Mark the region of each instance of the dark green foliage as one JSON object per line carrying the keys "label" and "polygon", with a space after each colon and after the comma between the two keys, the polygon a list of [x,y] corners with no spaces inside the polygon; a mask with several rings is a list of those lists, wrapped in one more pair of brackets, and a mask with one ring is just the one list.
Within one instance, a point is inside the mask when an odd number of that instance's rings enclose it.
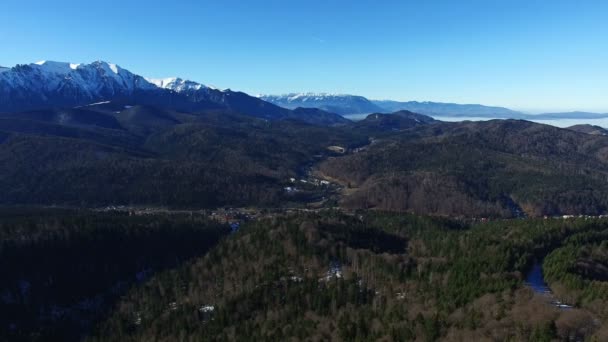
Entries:
{"label": "dark green foliage", "polygon": [[[320,126],[299,121],[303,117],[332,116],[315,109],[297,109],[293,117],[287,109],[281,119],[265,119],[262,106],[254,117],[239,114],[238,108],[185,112],[150,106],[132,106],[110,103],[75,109],[42,111],[4,115],[0,120],[0,204],[57,204],[87,207],[113,204],[180,207],[256,206],[276,207],[319,201],[327,194],[316,188],[288,195],[284,189],[291,177],[301,177],[310,166],[349,187],[342,201],[332,198],[326,205],[337,204],[347,208],[371,208],[439,215],[474,217],[511,217],[571,214],[601,214],[608,210],[608,137],[581,133],[523,121],[509,120],[483,122],[443,123],[415,113],[374,114],[359,123]],[[327,150],[331,146],[345,147],[345,156]]]}
{"label": "dark green foliage", "polygon": [[[9,132],[0,142],[0,204],[59,204],[86,207],[108,205],[140,205],[182,207],[253,206],[279,206],[287,200],[282,186],[291,178],[302,172],[302,166],[315,161],[314,156],[324,152],[330,145],[356,146],[366,143],[367,138],[340,128],[321,127],[294,121],[269,121],[231,114],[214,112],[194,114],[181,113],[149,107],[135,106],[114,114],[123,127],[112,129],[94,125],[98,122],[90,118],[88,126],[60,123],[50,120],[0,119],[0,129]],[[80,110],[70,114],[75,117],[94,111]],[[110,114],[96,113],[101,116]]]}
{"label": "dark green foliage", "polygon": [[521,216],[524,212],[531,216],[570,214],[602,214],[608,209],[607,160],[608,137],[585,134],[524,121],[510,120],[496,120],[487,122],[467,123],[438,123],[420,126],[394,134],[391,138],[380,140],[362,152],[326,161],[319,167],[324,174],[359,187],[343,200],[343,205],[353,208],[375,208],[432,214],[489,217]]}
{"label": "dark green foliage", "polygon": [[19,340],[76,340],[78,336],[90,329],[91,323],[103,316],[116,300],[132,285],[142,282],[156,272],[169,267],[173,267],[188,259],[202,254],[218,242],[229,229],[210,222],[198,215],[165,215],[131,216],[127,213],[99,213],[87,211],[78,212],[53,210],[44,211],[12,208],[0,211],[0,267],[2,274],[0,285],[0,339]]}
{"label": "dark green foliage", "polygon": [[608,301],[608,228],[598,233],[577,234],[565,241],[564,246],[556,249],[545,258],[543,265],[546,279],[551,286],[563,286],[558,294],[569,303],[586,306],[592,304],[595,300]]}
{"label": "dark green foliage", "polygon": [[[130,292],[108,320],[99,326],[89,341],[131,341],[188,339],[195,340],[264,340],[315,339],[372,341],[384,338],[403,340],[421,339],[431,341],[445,338],[450,331],[473,332],[495,324],[510,324],[499,333],[505,339],[547,341],[559,336],[552,318],[529,322],[516,314],[515,293],[521,286],[521,274],[527,270],[535,255],[556,248],[564,241],[583,235],[602,232],[608,225],[604,220],[536,220],[502,221],[479,225],[470,225],[450,220],[384,213],[357,213],[351,217],[333,211],[320,214],[304,214],[273,218],[249,225],[195,262],[154,277],[148,283]],[[496,299],[495,304],[500,310],[494,313],[475,306],[476,301],[489,295]],[[213,304],[214,312],[201,314],[199,308]],[[406,244],[406,249],[395,248],[395,243]],[[330,270],[340,267],[340,278]],[[549,303],[536,304],[549,308]],[[139,316],[142,323],[134,324]]]}
{"label": "dark green foliage", "polygon": [[389,114],[376,113],[369,115],[364,119],[355,123],[355,129],[371,135],[378,136],[386,135],[386,132],[396,132],[411,128],[428,124],[435,122],[435,120],[428,116],[419,114],[404,110]]}

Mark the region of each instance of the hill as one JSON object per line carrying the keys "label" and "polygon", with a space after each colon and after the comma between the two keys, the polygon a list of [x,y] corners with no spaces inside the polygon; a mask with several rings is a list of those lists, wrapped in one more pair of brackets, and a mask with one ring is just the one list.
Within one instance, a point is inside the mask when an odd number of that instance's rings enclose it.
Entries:
{"label": "hill", "polygon": [[341,157],[333,157],[321,164],[319,170],[321,174],[340,181],[349,188],[342,202],[343,206],[351,208],[372,208],[444,215],[485,216],[519,216],[527,214],[533,216],[571,214],[602,214],[608,209],[606,177],[608,173],[608,141],[606,137],[580,133],[525,121],[509,120],[494,120],[485,122],[441,123],[420,126],[394,134],[390,137],[379,140],[360,152]]}
{"label": "hill", "polygon": [[[364,144],[368,139],[346,129],[318,126],[287,118],[283,120],[269,121],[224,111],[186,113],[149,106],[131,106],[107,115],[109,107],[116,107],[106,103],[99,108],[94,106],[73,110],[53,110],[5,115],[0,121],[0,129],[3,133],[0,145],[0,174],[1,204],[49,204],[82,206],[133,205],[194,207],[213,207],[227,205],[279,206],[290,199],[283,189],[291,178],[301,174],[303,165],[313,162],[316,155],[326,153],[326,148],[333,145],[354,146]],[[63,115],[68,119],[58,120]]]}
{"label": "hill", "polygon": [[[476,217],[508,217],[577,214],[599,215],[608,211],[608,163],[608,137],[582,133],[519,120],[451,123],[437,121],[427,116],[406,111],[389,114],[373,114],[356,123],[325,126],[309,124],[291,117],[269,120],[220,109],[195,112],[185,112],[154,106],[106,102],[78,108],[45,110],[0,115],[0,204],[66,205],[88,207],[111,205],[131,205],[209,208],[220,206],[249,206],[268,207],[300,205],[304,202],[320,201],[328,206],[334,205],[335,196],[327,188],[310,185],[294,187],[291,179],[308,178],[311,166],[317,177],[343,186],[338,203],[343,208],[371,208],[441,215]],[[302,116],[315,116],[331,121],[322,110],[301,108],[292,111]]]}
{"label": "hill", "polygon": [[608,135],[608,130],[599,126],[583,124],[579,125],[576,125],[568,127],[567,129],[583,133],[595,135]]}
{"label": "hill", "polygon": [[435,120],[428,116],[406,111],[399,111],[391,114],[376,113],[368,115],[365,119],[356,122],[354,126],[359,130],[372,134],[382,132],[393,132],[411,128],[435,122]]}
{"label": "hill", "polygon": [[87,341],[120,341],[173,340],[177,334],[184,340],[397,340],[482,340],[490,337],[495,340],[548,340],[572,337],[579,339],[590,338],[606,320],[601,306],[588,305],[566,311],[558,309],[522,285],[521,276],[527,270],[536,252],[558,248],[559,242],[606,233],[606,221],[572,221],[552,220],[547,222],[522,220],[470,225],[448,220],[370,212],[360,212],[353,216],[332,212],[274,217],[247,225],[223,241],[206,255],[171,271],[162,272],[124,296],[108,319],[97,327]]}
{"label": "hill", "polygon": [[372,102],[386,111],[392,112],[402,110],[406,110],[431,116],[473,117],[478,117],[501,118],[509,119],[524,118],[524,114],[504,107],[486,106],[478,104],[459,104],[423,101],[425,102],[411,101],[404,102],[388,100],[376,100]]}

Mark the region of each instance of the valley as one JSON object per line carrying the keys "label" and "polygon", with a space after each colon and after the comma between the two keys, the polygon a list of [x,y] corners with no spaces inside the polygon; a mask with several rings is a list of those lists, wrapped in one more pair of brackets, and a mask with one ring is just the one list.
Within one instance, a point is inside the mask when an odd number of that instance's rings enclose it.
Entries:
{"label": "valley", "polygon": [[608,1],[526,0],[496,1],[359,1],[337,0],[277,1],[37,1],[1,0],[0,11],[0,342],[608,342],[608,63]]}
{"label": "valley", "polygon": [[[178,78],[148,79],[106,62],[78,65],[46,62],[3,70],[0,77],[0,257],[4,277],[0,282],[0,339],[14,341],[360,340],[603,340],[608,336],[607,287],[608,137],[600,126],[576,126],[565,129],[517,119],[447,122],[408,109],[372,113],[352,122],[333,112],[344,98],[335,97],[323,108],[294,107],[305,99],[294,95],[287,109],[237,91],[221,90]],[[375,108],[360,98],[350,99],[366,110]],[[44,80],[43,85],[28,80],[33,75]]]}

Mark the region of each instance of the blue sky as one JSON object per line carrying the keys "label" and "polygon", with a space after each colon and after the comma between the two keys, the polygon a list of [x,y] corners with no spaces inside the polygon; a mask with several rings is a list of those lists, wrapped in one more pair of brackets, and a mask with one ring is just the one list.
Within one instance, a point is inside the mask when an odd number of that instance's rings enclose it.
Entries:
{"label": "blue sky", "polygon": [[115,63],[138,74],[154,77],[180,76],[219,87],[245,91],[252,94],[308,91],[357,94],[379,99],[420,100],[498,105],[534,112],[577,110],[608,112],[608,1],[517,0],[451,1],[334,1],[330,0],[290,1],[153,1],[27,1],[3,0],[0,6],[0,65],[7,66],[44,60],[83,62],[103,60]]}

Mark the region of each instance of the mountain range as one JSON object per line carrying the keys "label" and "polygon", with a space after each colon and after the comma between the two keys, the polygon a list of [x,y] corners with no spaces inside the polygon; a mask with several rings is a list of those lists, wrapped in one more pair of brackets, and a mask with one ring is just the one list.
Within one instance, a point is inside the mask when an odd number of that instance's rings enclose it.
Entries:
{"label": "mountain range", "polygon": [[306,107],[317,108],[342,115],[359,114],[366,114],[386,111],[385,108],[377,105],[363,96],[319,93],[293,93],[285,95],[262,95],[258,96],[263,100],[285,108],[291,108]]}
{"label": "mountain range", "polygon": [[[377,113],[389,113],[404,110],[431,116],[468,117],[537,120],[575,118],[580,119],[606,118],[608,114],[583,112],[529,114],[502,107],[487,106],[478,104],[457,104],[453,103],[381,100],[371,100],[362,96],[343,94],[309,93],[294,93],[283,95],[260,95],[256,97],[228,89],[221,90],[196,82],[176,77],[157,79],[137,75],[113,63],[98,61],[88,64],[79,64],[64,62],[43,61],[35,63],[18,65],[12,68],[0,67],[0,112],[12,112],[38,109],[76,107],[98,102],[108,101],[121,102],[127,105],[150,105],[182,111],[225,109],[261,118],[272,119],[292,118],[318,124],[345,124],[344,116]],[[297,108],[319,109],[312,111]]]}
{"label": "mountain range", "polygon": [[[485,122],[443,122],[424,113],[432,110],[459,115],[515,115],[507,109],[481,106],[409,102],[417,110],[375,111],[362,120],[352,121],[328,110],[345,109],[362,111],[377,110],[382,104],[388,108],[400,108],[397,102],[372,102],[362,97],[313,94],[290,96],[285,108],[266,101],[279,101],[211,87],[181,78],[152,79],[134,74],[114,64],[103,62],[80,64],[40,62],[0,70],[0,204],[54,204],[93,207],[113,204],[188,207],[306,205],[313,202],[355,209],[371,208],[443,215],[498,216],[577,214],[600,214],[608,211],[608,139],[603,130],[592,126],[578,126],[562,129],[520,120],[492,120]],[[334,183],[335,187],[328,189],[292,184],[291,178],[305,180],[316,171],[318,178]],[[325,109],[314,107],[323,103]]]}
{"label": "mountain range", "polygon": [[328,124],[343,123],[347,120],[336,114],[306,110],[294,111],[277,106],[240,92],[229,90],[219,90],[199,83],[178,78],[160,79],[150,79],[132,73],[115,64],[99,61],[88,64],[78,64],[47,61],[0,69],[0,112],[10,112],[54,108],[76,107],[106,101],[122,102],[126,105],[151,105],[181,111],[226,110],[266,119],[294,118],[313,123]]}
{"label": "mountain range", "polygon": [[321,109],[347,116],[358,117],[362,114],[379,113],[389,113],[404,110],[431,116],[446,117],[460,117],[465,118],[470,117],[485,118],[537,120],[558,119],[595,119],[608,117],[608,113],[570,112],[556,113],[530,114],[502,107],[488,106],[477,104],[462,104],[425,101],[421,102],[415,101],[373,100],[360,96],[344,94],[309,93],[291,93],[283,95],[260,95],[259,98],[285,108],[308,107]]}

